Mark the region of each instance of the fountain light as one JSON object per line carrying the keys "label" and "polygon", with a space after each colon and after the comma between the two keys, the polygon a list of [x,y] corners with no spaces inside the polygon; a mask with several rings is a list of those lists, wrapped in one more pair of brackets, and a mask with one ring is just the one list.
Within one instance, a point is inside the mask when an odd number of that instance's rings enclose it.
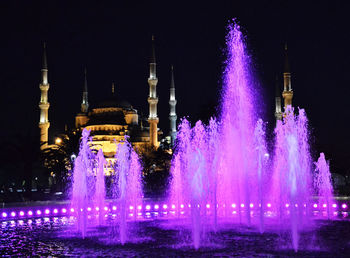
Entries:
{"label": "fountain light", "polygon": [[316,208],[319,206],[315,203],[314,205],[313,203],[313,207]]}
{"label": "fountain light", "polygon": [[271,203],[268,203],[267,206],[269,208],[271,208]]}
{"label": "fountain light", "polygon": [[295,204],[295,207],[298,208],[298,204]]}
{"label": "fountain light", "polygon": [[338,207],[336,206],[338,205],[334,203],[332,206],[334,208]]}
{"label": "fountain light", "polygon": [[173,208],[171,209],[173,209],[177,208],[176,207],[173,203],[171,207]]}
{"label": "fountain light", "polygon": [[242,203],[241,206],[243,208],[246,206]]}
{"label": "fountain light", "polygon": [[327,204],[323,204],[323,208],[326,208],[327,206]]}
{"label": "fountain light", "polygon": [[146,210],[150,210],[151,208],[151,206],[150,205],[146,205],[145,209],[146,207]]}
{"label": "fountain light", "polygon": [[129,209],[132,210],[135,208],[133,206],[129,206]]}
{"label": "fountain light", "polygon": [[91,211],[91,207],[88,207],[87,210],[90,211]]}
{"label": "fountain light", "polygon": [[236,204],[233,203],[231,206],[233,207],[231,208],[236,208]]}
{"label": "fountain light", "polygon": [[20,211],[19,214],[20,216],[24,216],[24,212],[22,211]]}
{"label": "fountain light", "polygon": [[41,215],[42,214],[41,210],[38,210],[36,211],[37,215]]}
{"label": "fountain light", "polygon": [[289,204],[287,202],[285,206],[287,209],[289,206]]}
{"label": "fountain light", "polygon": [[72,208],[69,210],[73,213],[74,212],[74,208]]}
{"label": "fountain light", "polygon": [[117,207],[115,206],[112,207],[113,210],[117,210]]}
{"label": "fountain light", "polygon": [[140,206],[139,204],[137,208],[139,209],[137,210],[139,210],[143,209],[142,208],[141,204]]}
{"label": "fountain light", "polygon": [[184,204],[182,204],[180,206],[182,210],[184,208]]}
{"label": "fountain light", "polygon": [[342,205],[343,210],[344,209],[348,208],[347,207],[347,206],[344,202]]}
{"label": "fountain light", "polygon": [[157,209],[155,210],[159,209],[159,205],[157,203],[155,206],[154,204],[154,209]]}
{"label": "fountain light", "polygon": [[11,212],[11,216],[14,217],[16,216],[16,213],[15,212]]}
{"label": "fountain light", "polygon": [[209,209],[210,209],[210,204],[206,204],[206,208]]}
{"label": "fountain light", "polygon": [[2,215],[2,217],[6,218],[7,217],[7,213],[5,212],[3,212]]}
{"label": "fountain light", "polygon": [[99,211],[99,207],[94,208],[97,210],[95,211]]}
{"label": "fountain light", "polygon": [[30,211],[28,211],[28,215],[31,216],[33,215],[33,213],[30,209]]}
{"label": "fountain light", "polygon": [[108,207],[106,205],[104,208],[105,211],[108,211]]}
{"label": "fountain light", "polygon": [[253,208],[254,206],[254,204],[252,203],[250,203],[250,208]]}
{"label": "fountain light", "polygon": [[50,212],[49,208],[48,210],[47,208],[45,211],[45,214],[49,214]]}
{"label": "fountain light", "polygon": [[55,215],[56,214],[58,213],[58,209],[55,208],[53,211]]}
{"label": "fountain light", "polygon": [[167,204],[164,204],[163,207],[163,209],[167,209],[168,208]]}
{"label": "fountain light", "polygon": [[67,211],[64,207],[62,210],[62,213],[66,213]]}

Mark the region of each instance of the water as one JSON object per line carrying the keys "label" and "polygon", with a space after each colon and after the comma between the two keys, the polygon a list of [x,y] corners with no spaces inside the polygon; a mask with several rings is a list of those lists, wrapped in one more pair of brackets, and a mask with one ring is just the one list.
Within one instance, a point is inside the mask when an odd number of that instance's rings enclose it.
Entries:
{"label": "water", "polygon": [[331,179],[331,175],[329,167],[329,163],[326,161],[324,153],[320,153],[320,157],[319,157],[317,162],[315,162],[316,169],[315,170],[315,178],[314,182],[317,193],[317,195],[319,198],[319,207],[324,207],[322,206],[326,204],[328,219],[330,215],[331,201],[332,199],[333,201],[333,188]]}

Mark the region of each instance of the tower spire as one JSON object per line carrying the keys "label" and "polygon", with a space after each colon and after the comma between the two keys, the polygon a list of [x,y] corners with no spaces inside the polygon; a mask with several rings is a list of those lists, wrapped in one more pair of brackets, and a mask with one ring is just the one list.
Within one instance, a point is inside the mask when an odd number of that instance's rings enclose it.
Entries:
{"label": "tower spire", "polygon": [[89,104],[88,103],[88,95],[87,78],[87,70],[85,67],[84,72],[84,84],[82,100],[81,107],[81,112],[83,113],[87,113],[88,111]]}
{"label": "tower spire", "polygon": [[150,74],[148,79],[149,89],[148,104],[149,102],[149,115],[148,120],[150,127],[150,145],[153,147],[157,148],[159,144],[158,139],[158,130],[157,125],[159,121],[159,119],[157,115],[157,107],[158,99],[156,91],[156,87],[158,82],[158,80],[156,76],[156,67],[155,48],[155,44],[154,35],[152,35],[152,52],[150,60]]}
{"label": "tower spire", "polygon": [[113,81],[112,83],[112,96],[114,96],[115,92],[115,85]]}
{"label": "tower spire", "polygon": [[177,132],[176,129],[176,123],[177,119],[176,110],[176,106],[177,102],[175,96],[175,91],[174,74],[174,70],[172,65],[171,68],[171,74],[170,93],[169,105],[170,107],[169,119],[170,121],[170,131],[171,143],[171,147],[173,147]]}
{"label": "tower spire", "polygon": [[293,93],[291,85],[291,75],[289,62],[288,55],[288,51],[287,42],[285,45],[285,55],[284,70],[283,74],[284,82],[284,89],[282,95],[284,99],[284,106],[285,108],[290,105],[291,107],[292,103]]}
{"label": "tower spire", "polygon": [[50,106],[50,105],[48,101],[48,92],[49,88],[48,77],[48,69],[47,62],[46,49],[46,45],[44,42],[43,47],[42,65],[41,74],[42,72],[41,78],[41,82],[39,86],[41,92],[40,103],[39,101],[40,115],[39,125],[40,131],[40,135],[41,149],[43,149],[47,147],[48,143],[48,130],[50,126],[50,124],[48,118],[48,110]]}

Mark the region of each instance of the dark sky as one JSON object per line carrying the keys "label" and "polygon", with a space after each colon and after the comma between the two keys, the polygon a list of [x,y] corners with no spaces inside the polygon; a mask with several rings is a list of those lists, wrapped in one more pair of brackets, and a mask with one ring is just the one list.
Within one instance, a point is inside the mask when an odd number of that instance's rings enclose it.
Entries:
{"label": "dark sky", "polygon": [[273,124],[275,76],[282,75],[284,42],[288,42],[294,93],[293,105],[305,108],[309,118],[315,142],[348,149],[350,127],[349,102],[350,92],[349,59],[349,7],[342,2],[332,1],[165,1],[158,2],[146,1],[139,3],[133,1],[0,1],[0,85],[1,89],[0,104],[2,135],[10,136],[16,132],[36,130],[39,117],[38,105],[40,94],[39,85],[43,41],[47,42],[50,89],[49,94],[50,109],[49,114],[51,136],[64,129],[64,124],[73,125],[75,114],[79,111],[82,93],[84,66],[88,71],[89,100],[91,104],[109,96],[112,82],[116,82],[116,93],[146,115],[148,111],[147,97],[149,89],[147,82],[149,70],[148,65],[152,33],[156,38],[156,53],[159,81],[158,86],[160,127],[168,133],[170,65],[174,64],[178,117],[188,115],[193,122],[208,108],[218,102],[224,58],[223,52],[226,29],[229,20],[236,17],[244,31],[255,65],[256,74],[261,86],[260,106],[263,111],[265,120]]}

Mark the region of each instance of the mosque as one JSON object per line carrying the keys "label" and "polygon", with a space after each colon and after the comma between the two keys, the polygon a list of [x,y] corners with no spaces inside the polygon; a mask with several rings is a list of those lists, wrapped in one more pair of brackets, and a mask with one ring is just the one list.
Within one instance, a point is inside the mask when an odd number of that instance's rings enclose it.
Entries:
{"label": "mosque", "polygon": [[[92,149],[102,149],[107,160],[113,160],[116,152],[116,146],[115,142],[120,142],[127,136],[133,147],[141,153],[146,151],[155,150],[160,146],[160,138],[164,135],[158,127],[159,119],[157,113],[158,96],[156,90],[158,79],[156,73],[156,63],[154,42],[154,38],[152,35],[152,52],[149,65],[150,70],[148,79],[149,89],[148,101],[149,105],[149,114],[147,122],[143,122],[139,115],[138,111],[128,102],[120,99],[114,94],[114,84],[112,84],[112,93],[110,97],[99,103],[92,108],[89,106],[86,70],[85,71],[85,81],[82,95],[81,110],[75,117],[75,131],[80,132],[85,128],[89,130],[92,137],[91,146]],[[49,88],[46,49],[44,44],[42,68],[41,72],[42,76],[40,86],[41,96],[39,104],[40,112],[40,119],[39,123],[40,133],[40,138],[42,149],[55,147],[55,145],[48,145],[49,136],[48,131],[50,124],[48,117],[48,112],[50,105],[48,101],[48,92]],[[176,124],[177,120],[174,75],[172,66],[171,73],[169,111],[170,133],[164,138],[172,147],[176,136]],[[56,141],[56,146],[61,142]]]}
{"label": "mosque", "polygon": [[[91,149],[102,149],[107,160],[113,160],[116,150],[115,142],[119,142],[128,136],[131,143],[134,148],[141,153],[147,151],[157,149],[161,143],[159,139],[163,136],[163,132],[158,128],[159,119],[157,113],[158,96],[156,90],[158,79],[156,73],[156,63],[154,42],[154,38],[152,35],[152,52],[149,65],[150,70],[148,79],[149,89],[148,101],[149,105],[149,116],[145,125],[137,112],[129,102],[118,99],[114,93],[114,85],[112,85],[112,92],[111,97],[91,108],[89,107],[87,80],[85,70],[85,79],[80,112],[75,116],[75,130],[80,132],[85,128],[91,131],[92,140],[91,145]],[[49,146],[48,141],[49,136],[48,131],[50,124],[48,117],[48,112],[50,105],[48,101],[48,92],[49,88],[46,49],[44,44],[44,49],[42,67],[42,73],[40,86],[41,96],[39,104],[40,112],[40,119],[39,123],[40,133],[41,149],[54,148],[58,143]],[[283,90],[281,94],[278,83],[276,85],[275,108],[275,116],[276,120],[282,120],[283,115],[281,95],[284,100],[284,107],[292,105],[293,91],[291,85],[291,76],[286,44],[285,49],[285,60],[283,76]],[[172,148],[177,132],[177,124],[175,89],[173,67],[171,73],[169,108],[169,112],[170,133],[164,138]]]}

